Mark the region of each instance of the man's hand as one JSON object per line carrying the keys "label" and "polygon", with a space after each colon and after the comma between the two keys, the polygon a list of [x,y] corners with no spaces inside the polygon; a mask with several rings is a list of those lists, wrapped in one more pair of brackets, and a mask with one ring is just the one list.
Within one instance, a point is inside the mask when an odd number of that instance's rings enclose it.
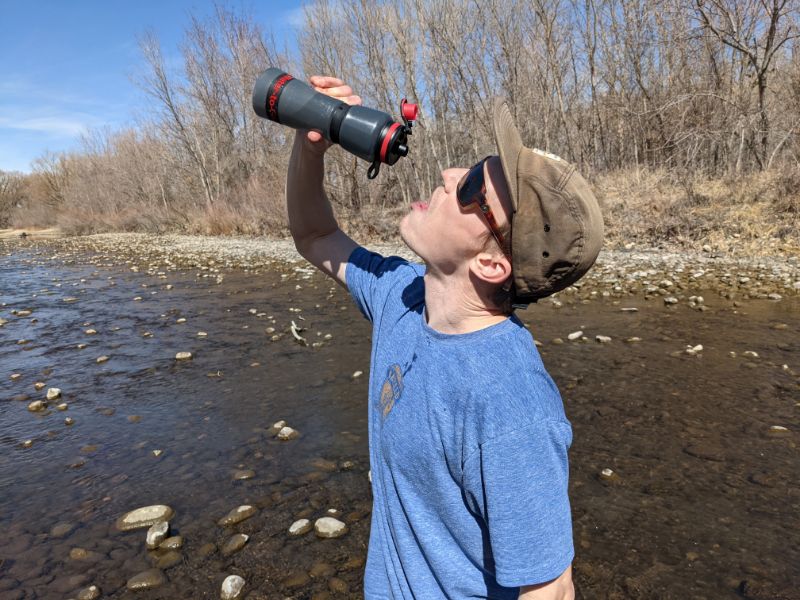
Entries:
{"label": "man's hand", "polygon": [[519,600],[574,600],[575,596],[574,587],[572,581],[572,569],[570,565],[560,576],[552,581],[532,586],[525,586],[520,588]]}
{"label": "man's hand", "polygon": [[[316,75],[309,78],[309,82],[314,90],[342,101],[350,105],[361,105],[362,101],[358,95],[354,95],[351,87],[347,85],[340,79],[333,77]],[[318,131],[313,130],[307,132],[306,136],[310,147],[316,152],[321,154],[325,152],[332,144],[324,138]]]}

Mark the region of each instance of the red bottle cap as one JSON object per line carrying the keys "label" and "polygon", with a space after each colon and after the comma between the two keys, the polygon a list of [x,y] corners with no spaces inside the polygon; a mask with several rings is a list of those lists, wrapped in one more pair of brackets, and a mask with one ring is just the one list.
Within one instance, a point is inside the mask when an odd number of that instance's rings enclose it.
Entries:
{"label": "red bottle cap", "polygon": [[401,111],[403,119],[409,121],[413,121],[417,119],[418,111],[418,105],[414,104],[408,103],[406,99],[401,100]]}

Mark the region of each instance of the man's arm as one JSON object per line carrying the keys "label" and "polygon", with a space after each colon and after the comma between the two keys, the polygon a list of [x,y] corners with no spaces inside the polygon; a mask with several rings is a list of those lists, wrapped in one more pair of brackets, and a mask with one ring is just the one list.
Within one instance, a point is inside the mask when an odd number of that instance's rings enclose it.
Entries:
{"label": "man's arm", "polygon": [[[296,133],[288,170],[286,192],[289,227],[298,252],[307,260],[346,288],[345,267],[348,259],[357,244],[339,229],[330,203],[324,190],[324,154],[331,145],[317,132],[301,131]],[[360,97],[352,95],[351,88],[338,79],[330,77],[312,77],[310,81],[315,90],[351,104],[360,104]]]}
{"label": "man's arm", "polygon": [[520,588],[519,600],[574,600],[575,596],[572,580],[572,569],[570,565],[560,576],[552,581],[532,586],[524,586]]}

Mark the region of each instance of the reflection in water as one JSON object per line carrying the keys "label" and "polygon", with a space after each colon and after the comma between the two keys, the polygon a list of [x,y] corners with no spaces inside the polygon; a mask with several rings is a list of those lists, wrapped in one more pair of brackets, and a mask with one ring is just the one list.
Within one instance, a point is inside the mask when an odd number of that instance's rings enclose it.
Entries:
{"label": "reflection in water", "polygon": [[[126,597],[125,581],[156,564],[166,569],[167,584],[140,597],[216,597],[226,574],[241,573],[256,598],[293,594],[304,598],[332,587],[359,598],[370,516],[366,415],[370,330],[346,294],[320,275],[292,268],[255,274],[230,271],[219,284],[190,270],[162,275],[131,272],[124,268],[69,265],[20,252],[0,258],[4,326],[0,337],[0,598],[63,598],[94,582],[107,598]],[[584,304],[566,297],[560,310],[546,302],[519,313],[541,345],[542,357],[560,388],[576,435],[571,454],[571,488],[577,556],[575,566],[578,598],[769,598],[788,593],[800,575],[797,471],[800,329],[797,300],[749,301],[738,308],[707,293],[705,312],[652,300],[605,298]],[[122,513],[148,504],[168,504],[176,511],[171,530],[185,539],[177,557],[146,552],[143,530],[119,533],[113,524]],[[332,508],[350,528],[345,538],[321,541],[312,534],[290,539],[287,528],[295,519],[323,517]],[[26,408],[50,387],[59,387],[68,409],[31,413]],[[231,528],[217,525],[219,519],[242,503],[257,506],[257,515]],[[244,548],[228,557],[218,551],[235,532],[251,536]],[[298,439],[281,443],[270,429],[279,419],[301,432]],[[310,345],[297,345],[289,331],[293,320]],[[585,340],[567,341],[568,333],[582,329]],[[175,361],[179,351],[192,352],[192,361]],[[240,470],[253,470],[252,479],[235,479]],[[695,356],[684,352],[686,346],[704,346]],[[33,311],[28,317],[13,316],[12,309]],[[611,336],[609,343],[596,343],[595,335]]]}

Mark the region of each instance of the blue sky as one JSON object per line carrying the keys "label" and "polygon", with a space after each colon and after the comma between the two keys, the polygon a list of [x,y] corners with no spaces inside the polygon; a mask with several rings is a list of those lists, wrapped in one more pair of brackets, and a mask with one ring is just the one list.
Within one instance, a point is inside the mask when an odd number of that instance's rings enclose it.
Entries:
{"label": "blue sky", "polygon": [[[178,45],[189,22],[189,14],[203,17],[214,12],[214,2],[182,0],[135,0],[131,2],[116,0],[0,0],[0,170],[28,172],[33,159],[48,151],[57,152],[76,148],[81,134],[89,129],[108,127],[113,129],[132,124],[138,108],[145,99],[131,79],[143,66],[136,38],[148,30],[157,34],[167,58],[178,56]],[[273,30],[278,42],[293,39],[293,28],[302,10],[302,0],[274,0],[253,2],[219,2],[223,7],[251,12],[265,30]]]}

